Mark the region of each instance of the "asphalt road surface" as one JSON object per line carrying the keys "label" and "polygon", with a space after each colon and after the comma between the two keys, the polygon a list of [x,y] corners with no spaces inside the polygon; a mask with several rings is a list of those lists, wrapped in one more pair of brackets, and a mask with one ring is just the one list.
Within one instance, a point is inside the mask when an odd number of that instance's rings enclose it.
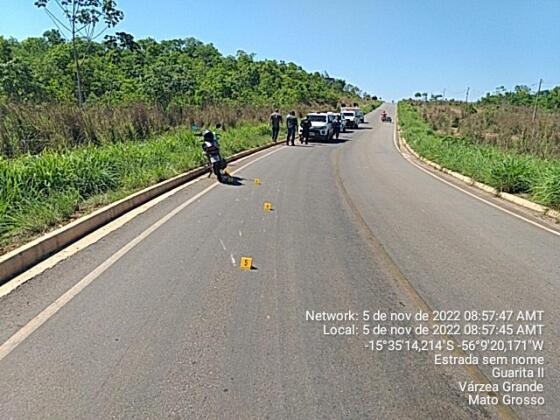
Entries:
{"label": "asphalt road surface", "polygon": [[[33,332],[0,359],[0,419],[152,418],[411,419],[440,418],[557,418],[560,411],[559,333],[560,317],[560,237],[480,201],[428,175],[403,158],[393,143],[394,125],[379,122],[379,111],[374,111],[361,129],[341,135],[340,142],[276,148],[256,156],[254,162],[238,171],[239,185],[221,185],[200,194],[215,181],[202,178],[82,251],[70,257],[0,299],[0,346],[22,329]],[[471,405],[458,384],[492,377],[491,366],[436,366],[433,352],[375,351],[366,347],[372,338],[362,335],[364,322],[325,322],[306,320],[306,312],[409,312],[444,310],[543,310],[545,349],[544,407]],[[86,277],[90,284],[61,303],[40,325],[32,324],[41,313]],[[323,327],[356,325],[359,335],[325,336]],[[189,203],[147,236],[145,231],[183,203]],[[384,326],[417,327],[417,321],[384,321]],[[245,271],[238,267],[242,256],[253,257],[253,270]],[[442,337],[391,334],[386,338],[417,339]],[[264,201],[272,202],[273,212],[262,211]],[[385,104],[384,109],[394,116],[395,105]]]}

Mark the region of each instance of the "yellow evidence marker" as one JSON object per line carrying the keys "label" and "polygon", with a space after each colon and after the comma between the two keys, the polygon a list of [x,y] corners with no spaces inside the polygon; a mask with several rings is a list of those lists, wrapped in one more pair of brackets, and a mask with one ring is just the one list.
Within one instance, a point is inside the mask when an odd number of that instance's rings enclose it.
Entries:
{"label": "yellow evidence marker", "polygon": [[244,270],[251,270],[252,266],[252,257],[241,257],[240,266],[241,269]]}
{"label": "yellow evidence marker", "polygon": [[254,182],[256,185],[261,185],[261,181],[260,178],[256,178],[255,177]]}
{"label": "yellow evidence marker", "polygon": [[264,211],[271,211],[272,209],[272,204],[269,202],[264,202],[263,209],[264,207]]}

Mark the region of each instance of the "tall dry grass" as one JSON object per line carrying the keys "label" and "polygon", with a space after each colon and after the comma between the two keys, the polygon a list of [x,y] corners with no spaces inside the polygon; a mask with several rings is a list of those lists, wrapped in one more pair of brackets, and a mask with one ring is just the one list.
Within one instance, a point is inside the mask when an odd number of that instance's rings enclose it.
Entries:
{"label": "tall dry grass", "polygon": [[[115,107],[99,106],[82,109],[71,105],[49,104],[34,105],[7,103],[0,102],[0,156],[11,158],[26,154],[38,154],[46,150],[61,152],[83,146],[100,145],[131,141],[143,141],[168,131],[176,127],[185,126],[189,127],[195,124],[200,127],[211,126],[220,123],[227,129],[236,127],[240,124],[257,124],[267,121],[272,108],[247,105],[215,105],[202,108],[178,108],[163,110],[157,107],[139,103]],[[303,105],[295,108],[298,113],[303,113],[312,107]]]}
{"label": "tall dry grass", "polygon": [[[511,144],[501,145],[506,147],[499,147],[497,138],[481,140],[481,145],[469,137],[444,133],[448,130],[458,128],[446,126],[450,120],[456,123],[453,113],[442,114],[443,107],[431,107],[429,111],[434,112],[430,115],[434,118],[430,123],[419,114],[418,108],[407,102],[400,102],[398,108],[399,122],[403,135],[412,147],[421,155],[445,167],[471,177],[505,192],[524,195],[539,203],[556,208],[560,208],[560,160],[549,158],[553,156],[549,152],[546,159],[535,156],[536,153],[520,153],[510,148]],[[544,153],[547,145],[543,144],[538,147],[534,145],[532,150]],[[439,133],[433,129],[438,128]]]}
{"label": "tall dry grass", "polygon": [[449,103],[416,103],[416,108],[424,119],[428,121],[432,129],[437,132],[450,135],[467,137],[477,144],[497,146],[504,149],[512,149],[520,153],[527,153],[541,158],[560,159],[560,113],[541,110],[538,111],[534,124],[532,123],[533,111],[532,107],[526,107],[507,105],[482,105],[451,102]]}
{"label": "tall dry grass", "polygon": [[[11,159],[0,159],[0,254],[51,228],[57,224],[66,222],[76,211],[80,214],[124,196],[144,187],[204,164],[206,160],[201,145],[201,138],[196,136],[190,129],[176,129],[171,132],[143,141],[120,142],[99,146],[86,146],[60,152],[45,151],[38,155],[26,155]],[[253,125],[239,125],[223,132],[220,141],[222,152],[225,156],[270,142],[270,133],[267,124]]]}

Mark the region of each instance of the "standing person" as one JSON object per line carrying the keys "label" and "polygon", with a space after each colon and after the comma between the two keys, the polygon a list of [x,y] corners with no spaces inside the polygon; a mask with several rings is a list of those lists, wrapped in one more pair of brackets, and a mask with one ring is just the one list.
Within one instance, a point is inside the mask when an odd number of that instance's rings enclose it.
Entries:
{"label": "standing person", "polygon": [[302,132],[300,140],[302,144],[303,143],[308,144],[310,135],[310,129],[312,125],[311,122],[307,116],[306,116],[302,119],[301,124]]}
{"label": "standing person", "polygon": [[298,125],[298,120],[295,114],[295,111],[291,111],[286,118],[287,132],[287,137],[286,144],[289,145],[291,144],[293,147],[295,140],[295,135]]}
{"label": "standing person", "polygon": [[337,140],[338,140],[341,128],[341,123],[340,116],[337,115],[334,121],[333,122],[334,135]]}
{"label": "standing person", "polygon": [[270,122],[272,130],[272,139],[275,143],[276,142],[279,134],[280,128],[282,121],[282,115],[280,114],[278,109],[277,109],[271,114],[270,118]]}

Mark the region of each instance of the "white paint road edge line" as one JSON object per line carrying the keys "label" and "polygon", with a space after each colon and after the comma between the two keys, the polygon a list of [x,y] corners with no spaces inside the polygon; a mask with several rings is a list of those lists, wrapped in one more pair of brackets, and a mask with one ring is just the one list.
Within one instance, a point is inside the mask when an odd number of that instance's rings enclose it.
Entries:
{"label": "white paint road edge line", "polygon": [[509,210],[497,204],[491,202],[470,192],[439,176],[424,168],[415,162],[408,156],[403,153],[398,146],[397,139],[397,120],[395,117],[393,142],[394,146],[400,155],[411,164],[427,174],[440,181],[472,197],[492,207],[526,222],[541,229],[560,237],[560,232],[557,231]]}
{"label": "white paint road edge line", "polygon": [[201,178],[197,178],[159,196],[158,196],[144,204],[131,210],[113,221],[105,225],[72,244],[45,260],[27,270],[6,283],[0,287],[0,297],[7,295],[20,286],[30,280],[34,278],[48,269],[53,267],[62,261],[102,239],[110,233],[118,229],[136,217],[168,198],[172,196],[196,182],[200,181]]}
{"label": "white paint road edge line", "polygon": [[[194,184],[206,178],[202,175],[165,193],[158,196],[138,207],[131,210],[114,220],[87,235],[81,239],[34,266],[0,286],[0,298],[9,294],[23,284],[34,278],[48,269],[52,268],[62,261],[95,243],[143,213],[170,197]],[[238,159],[235,163],[240,163],[250,158],[254,158],[255,154]]]}
{"label": "white paint road edge line", "polygon": [[[185,208],[213,189],[219,184],[216,182],[211,185],[174,209],[120,249],[108,259],[87,275],[24,326],[0,346],[0,362],[14,350],[21,343],[69,302],[97,278],[142,241]],[[232,172],[234,174],[258,161],[267,157],[283,149],[284,148],[278,148],[251,161]]]}

